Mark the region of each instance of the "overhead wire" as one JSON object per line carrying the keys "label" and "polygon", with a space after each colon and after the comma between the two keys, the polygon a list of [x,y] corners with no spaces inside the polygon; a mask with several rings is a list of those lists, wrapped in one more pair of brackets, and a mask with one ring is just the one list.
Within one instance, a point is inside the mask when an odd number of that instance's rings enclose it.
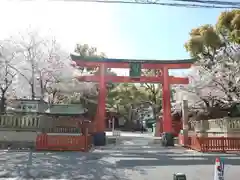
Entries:
{"label": "overhead wire", "polygon": [[152,5],[167,6],[176,7],[195,8],[199,8],[218,9],[240,9],[240,2],[225,1],[209,0],[168,0],[164,2],[163,1],[163,0],[120,0],[51,0],[54,1],[61,1],[68,2],[72,1],[77,2],[86,2],[99,3],[118,4],[131,4],[148,5]]}
{"label": "overhead wire", "polygon": [[189,2],[194,3],[192,2],[206,4],[223,5],[229,5],[240,6],[240,2],[236,2],[224,1],[220,1],[206,0],[169,0],[172,1],[177,1],[181,2],[179,1],[185,2]]}

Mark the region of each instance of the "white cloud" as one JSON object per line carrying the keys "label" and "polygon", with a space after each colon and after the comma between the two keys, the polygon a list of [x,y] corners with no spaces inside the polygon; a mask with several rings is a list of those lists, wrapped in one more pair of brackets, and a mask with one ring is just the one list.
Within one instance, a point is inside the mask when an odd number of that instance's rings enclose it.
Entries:
{"label": "white cloud", "polygon": [[0,5],[1,9],[0,14],[1,20],[0,39],[6,38],[11,35],[30,29],[36,30],[45,35],[54,35],[61,45],[69,51],[73,51],[74,47],[76,43],[87,43],[94,46],[97,46],[99,50],[105,52],[110,57],[115,57],[128,56],[127,47],[121,42],[118,29],[116,28],[113,15],[114,10],[111,5],[106,4],[82,3],[77,2],[49,1],[17,1],[1,0]]}

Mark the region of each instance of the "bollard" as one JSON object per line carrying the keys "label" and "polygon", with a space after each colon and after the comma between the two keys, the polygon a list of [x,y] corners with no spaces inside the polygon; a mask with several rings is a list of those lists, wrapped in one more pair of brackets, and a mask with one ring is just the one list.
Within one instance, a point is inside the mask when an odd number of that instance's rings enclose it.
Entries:
{"label": "bollard", "polygon": [[173,180],[187,180],[186,177],[186,175],[182,173],[175,173],[173,176]]}

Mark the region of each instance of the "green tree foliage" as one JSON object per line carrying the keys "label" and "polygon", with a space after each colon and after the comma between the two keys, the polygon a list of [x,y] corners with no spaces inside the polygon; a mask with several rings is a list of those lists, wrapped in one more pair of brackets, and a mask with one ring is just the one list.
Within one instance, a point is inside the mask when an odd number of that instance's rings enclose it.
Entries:
{"label": "green tree foliage", "polygon": [[[156,120],[159,115],[160,111],[162,107],[162,88],[161,84],[145,83],[142,84],[142,85],[147,94],[148,98],[148,101],[152,103],[154,108],[153,107],[154,113],[155,118]],[[157,76],[161,75],[161,71],[156,69],[146,69],[142,71],[142,72],[144,76]]]}
{"label": "green tree foliage", "polygon": [[[89,46],[88,44],[77,44],[75,48],[74,52],[83,57],[98,58],[103,58],[107,56],[102,52],[98,52],[96,47]],[[91,68],[89,67],[85,69],[84,67],[79,67],[79,69],[83,71],[86,70],[87,72],[94,73],[97,71],[97,68]]]}
{"label": "green tree foliage", "polygon": [[89,46],[88,44],[77,44],[75,48],[74,52],[78,53],[80,56],[85,57],[97,57],[97,58],[101,57],[105,57],[105,54],[102,52],[98,53],[100,52],[98,52],[96,47]]}
{"label": "green tree foliage", "polygon": [[[75,48],[74,52],[83,57],[96,58],[104,58],[107,56],[102,52],[98,52],[97,48],[95,47],[90,46],[87,44],[77,44]],[[85,71],[91,74],[97,75],[99,74],[99,70],[96,66],[96,68],[89,68],[91,67],[86,68],[82,67],[78,67],[83,73],[84,69]],[[109,68],[104,71],[106,71],[105,74],[108,75],[112,75],[116,76],[116,73],[115,73]],[[108,88],[112,88],[116,85],[110,82],[107,84]]]}
{"label": "green tree foliage", "polygon": [[[208,88],[214,87],[223,94],[223,98],[217,99],[216,104],[213,105],[218,105],[220,100],[231,102],[240,99],[240,89],[239,82],[240,76],[239,72],[240,68],[240,56],[239,52],[240,48],[240,10],[233,10],[231,11],[222,12],[219,17],[215,26],[211,25],[203,25],[199,27],[192,29],[189,34],[190,36],[189,40],[185,43],[185,47],[192,57],[196,58],[198,60],[196,64],[199,68],[198,68],[200,76],[204,76],[207,81],[203,82]],[[206,106],[210,100],[212,101],[213,94],[203,94]]]}
{"label": "green tree foliage", "polygon": [[235,43],[240,44],[240,10],[231,10],[233,11],[228,11],[221,13],[220,17],[219,15],[218,21],[216,26],[218,31],[230,42],[231,42]]}
{"label": "green tree foliage", "polygon": [[[147,93],[148,95],[149,101],[151,102],[158,107],[159,107],[159,109],[161,108],[162,94],[162,88],[160,84],[144,83],[142,85]],[[159,76],[161,75],[161,71],[156,69],[144,69],[146,70],[142,70],[142,74],[145,76]]]}
{"label": "green tree foliage", "polygon": [[132,104],[137,104],[141,102],[148,101],[148,95],[144,89],[133,84],[129,84],[126,83],[122,84],[121,84],[113,89],[108,93],[107,104],[107,109],[109,109],[111,111],[115,111],[120,114],[120,116],[124,117],[126,121],[129,121],[129,115],[131,108]]}

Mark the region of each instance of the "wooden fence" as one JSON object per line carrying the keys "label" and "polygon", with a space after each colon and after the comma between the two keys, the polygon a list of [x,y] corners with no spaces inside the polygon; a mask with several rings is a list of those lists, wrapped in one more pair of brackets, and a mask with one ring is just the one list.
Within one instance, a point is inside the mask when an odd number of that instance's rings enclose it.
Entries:
{"label": "wooden fence", "polygon": [[[41,151],[81,151],[85,152],[89,151],[92,147],[93,143],[92,140],[92,136],[89,132],[94,124],[91,123],[87,121],[88,122],[83,122],[80,124],[76,124],[77,127],[59,128],[54,128],[54,133],[43,133],[39,134],[36,139],[36,150]],[[74,134],[68,134],[65,132],[70,132],[71,130]],[[57,129],[59,132],[55,133]],[[52,130],[48,130],[48,132],[51,131]]]}
{"label": "wooden fence", "polygon": [[[191,149],[193,149],[200,152],[230,152],[232,151],[237,152],[239,151],[240,153],[240,138],[238,137],[199,137],[196,135],[190,135],[188,138],[188,142],[186,146]],[[183,139],[183,135],[181,134],[179,134],[179,140],[180,144],[182,143]]]}

